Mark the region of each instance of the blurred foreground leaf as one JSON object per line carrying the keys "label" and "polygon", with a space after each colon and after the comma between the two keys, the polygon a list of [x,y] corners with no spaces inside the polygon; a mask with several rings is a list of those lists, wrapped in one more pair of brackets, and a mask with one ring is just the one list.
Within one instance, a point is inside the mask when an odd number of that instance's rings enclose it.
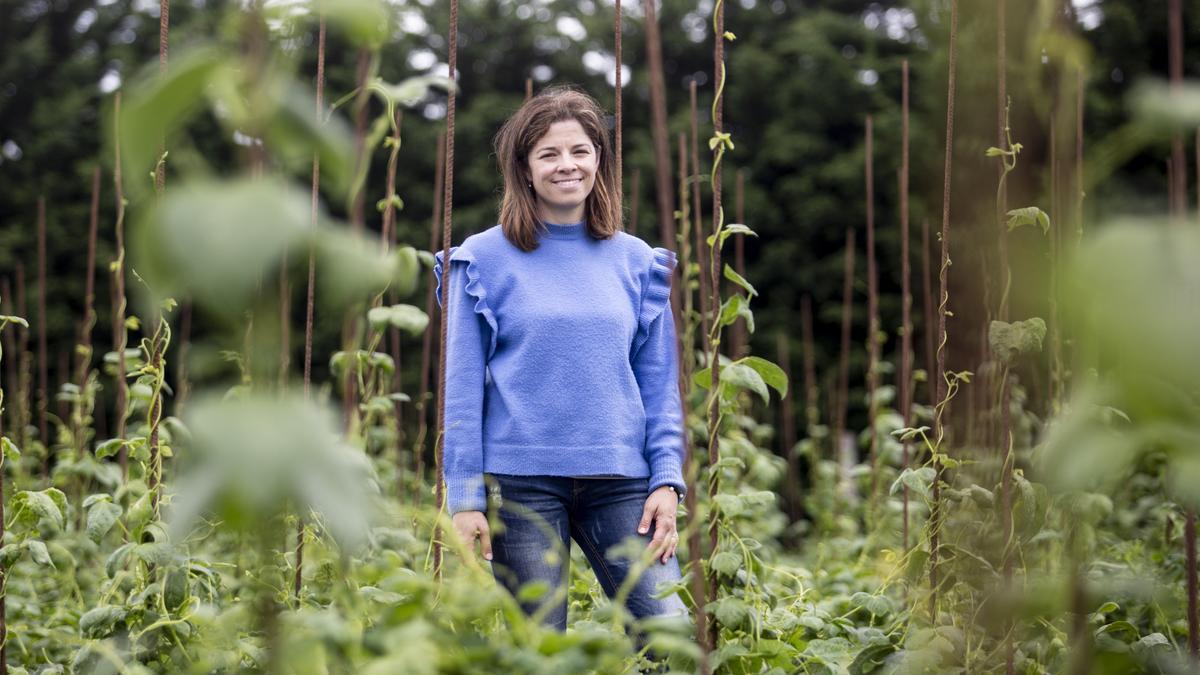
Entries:
{"label": "blurred foreground leaf", "polygon": [[1123,480],[1142,452],[1164,450],[1171,465],[1166,474],[1176,497],[1195,504],[1200,503],[1200,361],[1195,356],[1196,345],[1200,344],[1200,315],[1196,304],[1200,294],[1200,236],[1193,226],[1137,221],[1112,224],[1081,248],[1062,305],[1070,310],[1071,333],[1080,337],[1079,354],[1096,375],[1080,385],[1066,413],[1053,425],[1042,451],[1042,465],[1049,482],[1060,490],[1110,489]]}
{"label": "blurred foreground leaf", "polygon": [[253,303],[264,281],[276,272],[285,255],[293,264],[308,258],[310,244],[317,248],[321,302],[341,305],[380,291],[394,281],[407,288],[420,267],[416,256],[401,249],[389,255],[381,254],[377,244],[320,220],[315,231],[310,224],[310,194],[280,179],[197,181],[172,188],[139,222],[131,244],[134,267],[159,295],[193,298],[215,314],[239,321],[243,311]]}
{"label": "blurred foreground leaf", "polygon": [[202,514],[214,514],[229,528],[260,533],[269,521],[290,508],[313,511],[342,546],[353,549],[364,541],[368,527],[370,495],[377,492],[368,458],[359,450],[340,440],[334,412],[294,396],[285,398],[251,398],[241,401],[223,401],[213,397],[198,400],[189,406],[185,421],[193,435],[196,464],[183,475],[170,520],[176,538],[188,531]]}

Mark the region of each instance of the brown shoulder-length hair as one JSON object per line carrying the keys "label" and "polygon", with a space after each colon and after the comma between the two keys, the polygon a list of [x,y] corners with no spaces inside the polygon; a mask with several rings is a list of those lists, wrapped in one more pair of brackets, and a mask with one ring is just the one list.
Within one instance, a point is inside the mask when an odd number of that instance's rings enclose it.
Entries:
{"label": "brown shoulder-length hair", "polygon": [[494,139],[498,164],[503,177],[504,187],[498,220],[507,239],[525,252],[536,250],[539,230],[545,229],[537,214],[536,195],[527,184],[528,157],[536,142],[546,134],[555,122],[573,119],[579,123],[598,151],[599,160],[593,188],[585,200],[584,215],[590,235],[600,239],[607,239],[623,229],[618,198],[619,185],[615,168],[615,159],[604,118],[604,111],[594,98],[572,87],[560,85],[548,88],[526,102],[506,121]]}

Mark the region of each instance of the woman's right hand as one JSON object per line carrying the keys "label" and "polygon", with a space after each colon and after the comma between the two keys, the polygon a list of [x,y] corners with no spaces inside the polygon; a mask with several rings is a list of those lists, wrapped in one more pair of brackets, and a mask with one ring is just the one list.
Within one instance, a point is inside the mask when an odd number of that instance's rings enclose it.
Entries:
{"label": "woman's right hand", "polygon": [[490,533],[486,515],[480,511],[464,511],[453,514],[452,520],[459,537],[466,543],[469,550],[475,552],[475,540],[479,539],[481,546],[481,553],[486,560],[492,561],[492,550]]}

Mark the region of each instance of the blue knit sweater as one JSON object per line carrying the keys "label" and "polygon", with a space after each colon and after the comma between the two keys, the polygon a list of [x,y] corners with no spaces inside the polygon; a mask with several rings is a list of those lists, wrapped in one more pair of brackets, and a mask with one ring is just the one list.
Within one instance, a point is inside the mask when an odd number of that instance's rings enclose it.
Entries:
{"label": "blue knit sweater", "polygon": [[[528,475],[649,477],[649,491],[668,484],[684,495],[682,427],[675,328],[669,302],[675,252],[651,247],[637,237],[621,232],[606,240],[592,239],[584,224],[548,224],[535,250],[526,254],[507,240],[498,224],[451,248],[445,398],[444,468],[449,513],[486,509],[483,473]],[[444,261],[440,251],[435,254],[436,295],[440,306]]]}

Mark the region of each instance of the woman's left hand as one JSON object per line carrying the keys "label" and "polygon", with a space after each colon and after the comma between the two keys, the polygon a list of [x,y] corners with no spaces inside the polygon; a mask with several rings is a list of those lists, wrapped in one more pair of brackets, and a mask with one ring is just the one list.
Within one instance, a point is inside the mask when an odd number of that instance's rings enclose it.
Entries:
{"label": "woman's left hand", "polygon": [[646,534],[652,521],[655,525],[655,533],[648,546],[663,565],[674,554],[678,544],[679,535],[677,531],[676,518],[678,507],[678,498],[674,490],[668,486],[662,486],[650,494],[645,503],[641,520],[638,527],[639,534]]}

